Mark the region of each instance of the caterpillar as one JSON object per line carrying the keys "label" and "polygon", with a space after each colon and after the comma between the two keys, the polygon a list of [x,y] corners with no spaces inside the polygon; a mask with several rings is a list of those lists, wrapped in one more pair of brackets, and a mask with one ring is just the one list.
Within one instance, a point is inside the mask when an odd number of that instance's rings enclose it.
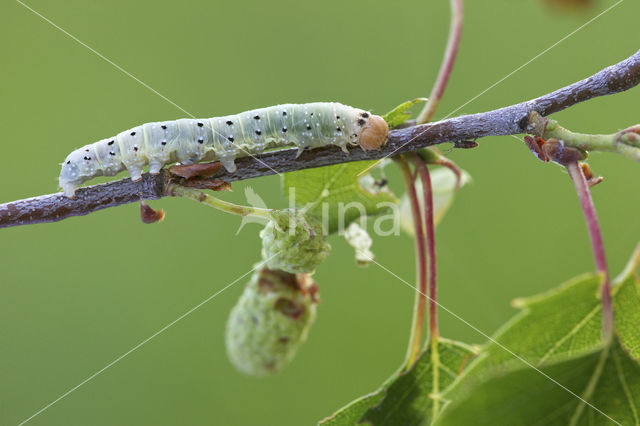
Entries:
{"label": "caterpillar", "polygon": [[66,196],[73,198],[76,190],[81,184],[97,176],[114,176],[126,168],[134,182],[142,178],[143,167],[148,166],[149,173],[158,174],[164,165],[177,162],[184,164],[191,164],[202,161],[220,161],[229,172],[235,171],[235,158],[262,153],[266,149],[293,145],[299,148],[298,156],[303,150],[330,145],[340,146],[347,153],[347,145],[359,145],[366,150],[378,149],[386,142],[389,128],[383,118],[363,110],[337,103],[318,102],[303,104],[286,104],[252,110],[234,115],[204,119],[180,119],[171,121],[146,123],[120,133],[114,137],[104,139],[71,152],[62,164],[59,184]]}

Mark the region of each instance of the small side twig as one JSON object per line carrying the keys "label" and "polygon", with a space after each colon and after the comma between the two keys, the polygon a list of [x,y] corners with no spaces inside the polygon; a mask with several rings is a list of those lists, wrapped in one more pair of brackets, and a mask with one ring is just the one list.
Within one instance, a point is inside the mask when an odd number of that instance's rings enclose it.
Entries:
{"label": "small side twig", "polygon": [[610,134],[588,134],[573,132],[559,125],[557,121],[546,118],[534,111],[529,116],[528,132],[544,139],[554,139],[562,142],[564,146],[576,148],[586,152],[590,151],[611,152],[617,153],[629,159],[640,162],[640,124],[632,126],[618,132]]}
{"label": "small side twig", "polygon": [[199,202],[221,211],[243,217],[248,216],[260,217],[269,220],[273,219],[273,211],[270,209],[254,207],[242,206],[225,201],[199,190],[172,183],[167,186],[166,191],[171,196],[188,198]]}

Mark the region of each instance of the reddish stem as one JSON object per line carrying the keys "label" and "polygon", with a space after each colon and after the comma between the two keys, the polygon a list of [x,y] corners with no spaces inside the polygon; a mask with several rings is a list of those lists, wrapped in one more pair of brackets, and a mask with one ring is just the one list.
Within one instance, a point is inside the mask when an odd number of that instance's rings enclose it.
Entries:
{"label": "reddish stem", "polygon": [[575,161],[565,165],[576,189],[585,219],[590,237],[596,268],[596,269],[603,277],[601,292],[603,315],[603,334],[607,340],[610,338],[613,326],[613,313],[612,302],[610,293],[611,289],[605,252],[602,236],[594,204],[590,192],[588,183],[579,164]]}
{"label": "reddish stem", "polygon": [[437,309],[436,294],[437,286],[437,270],[435,240],[434,211],[432,185],[429,171],[424,161],[418,155],[413,155],[412,160],[421,179],[423,188],[424,207],[424,215],[426,240],[427,262],[428,267],[427,272],[427,278],[429,287],[430,339],[433,340],[438,338]]}
{"label": "reddish stem", "polygon": [[[458,167],[456,163],[447,158],[441,154],[437,148],[424,148],[426,149],[430,149],[436,153],[437,157],[436,161],[430,161],[424,157],[420,156],[426,163],[440,165],[447,168],[453,172],[456,178],[456,191],[460,189],[463,183],[463,177],[462,170]],[[420,155],[420,150],[417,154]]]}
{"label": "reddish stem", "polygon": [[429,96],[429,100],[417,119],[417,123],[421,124],[429,122],[433,116],[444,93],[455,62],[461,36],[463,23],[463,0],[450,0],[451,10],[451,19],[450,28],[447,45],[439,73]]}
{"label": "reddish stem", "polygon": [[424,232],[420,207],[415,186],[415,180],[408,163],[401,157],[397,162],[401,169],[411,207],[415,237],[415,245],[416,271],[418,284],[417,289],[414,307],[414,314],[410,339],[407,356],[407,368],[411,366],[417,357],[421,347],[422,333],[425,318],[427,285],[427,271]]}

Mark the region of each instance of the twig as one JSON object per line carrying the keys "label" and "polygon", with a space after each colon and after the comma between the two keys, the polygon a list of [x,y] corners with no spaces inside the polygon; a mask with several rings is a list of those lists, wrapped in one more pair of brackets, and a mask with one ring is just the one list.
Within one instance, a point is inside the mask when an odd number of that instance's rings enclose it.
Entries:
{"label": "twig", "polygon": [[430,122],[438,106],[443,95],[454,65],[461,37],[463,22],[463,0],[450,0],[451,10],[451,16],[450,31],[444,57],[436,80],[429,96],[427,103],[415,121],[419,124]]}
{"label": "twig", "polygon": [[[388,143],[381,150],[363,151],[355,148],[347,155],[335,147],[320,148],[307,151],[296,159],[297,148],[270,152],[260,157],[260,163],[249,156],[238,160],[236,173],[221,171],[212,178],[229,182],[270,175],[276,170],[281,173],[354,161],[373,160],[417,150],[424,147],[452,141],[467,140],[490,136],[526,133],[529,113],[534,110],[544,117],[595,97],[613,94],[629,89],[640,83],[640,50],[634,55],[587,78],[566,87],[532,100],[488,112],[463,116],[432,123],[394,130],[390,132]],[[58,221],[71,216],[85,215],[102,209],[145,199],[150,200],[167,196],[166,185],[170,179],[168,172],[164,171],[156,176],[144,175],[141,182],[132,182],[128,179],[79,189],[75,199],[71,200],[60,194],[46,195],[23,200],[0,204],[0,228],[22,225]]]}
{"label": "twig", "polygon": [[531,112],[529,118],[529,126],[532,133],[542,137],[544,139],[552,139],[561,140],[564,146],[573,147],[586,151],[614,152],[624,156],[629,159],[636,161],[640,161],[640,125],[635,125],[613,134],[586,134],[573,132],[559,125],[557,121],[542,117],[536,112]]}

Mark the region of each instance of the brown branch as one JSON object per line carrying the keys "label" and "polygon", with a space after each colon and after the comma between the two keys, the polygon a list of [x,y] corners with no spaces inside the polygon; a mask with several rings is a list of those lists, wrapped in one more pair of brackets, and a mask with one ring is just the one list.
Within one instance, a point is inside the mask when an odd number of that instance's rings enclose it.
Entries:
{"label": "brown branch", "polygon": [[[296,160],[297,149],[279,150],[262,155],[259,162],[249,156],[237,160],[237,172],[231,173],[222,170],[210,179],[231,182],[274,174],[273,169],[283,173],[347,162],[378,159],[442,143],[493,136],[527,133],[528,116],[531,111],[536,111],[544,117],[595,97],[613,94],[630,89],[640,83],[640,50],[634,55],[583,80],[532,100],[487,112],[463,116],[432,123],[404,128],[391,131],[388,143],[380,150],[372,151],[352,150],[347,155],[334,146],[306,151]],[[66,198],[61,193],[42,196],[0,204],[0,228],[29,224],[53,222],[72,216],[86,215],[95,211],[144,199],[151,200],[169,196],[165,189],[172,178],[164,169],[159,175],[153,176],[146,173],[140,183],[125,179],[78,189],[75,199]]]}

